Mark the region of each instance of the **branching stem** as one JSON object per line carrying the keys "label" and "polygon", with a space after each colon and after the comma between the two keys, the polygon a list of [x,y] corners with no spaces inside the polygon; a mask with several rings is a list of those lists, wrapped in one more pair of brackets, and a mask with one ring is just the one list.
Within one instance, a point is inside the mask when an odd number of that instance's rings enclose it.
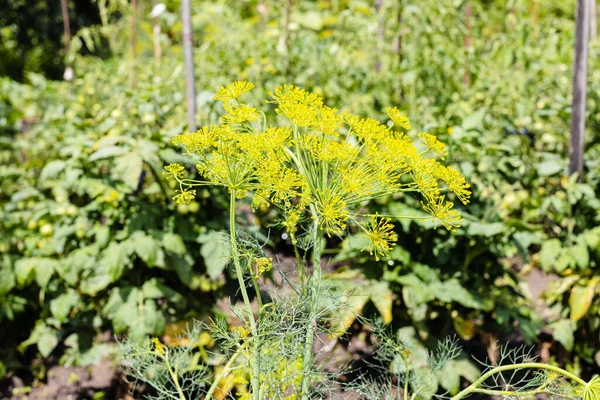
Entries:
{"label": "branching stem", "polygon": [[[584,380],[573,374],[558,367],[540,363],[530,363],[523,363],[500,366],[493,368],[479,377],[476,381],[453,397],[450,400],[459,400],[472,393],[485,393],[492,392],[497,395],[504,391],[493,391],[495,390],[488,391],[485,389],[480,389],[479,386],[484,383],[487,379],[496,374],[506,371],[521,369],[539,369],[552,371],[569,379],[585,387],[587,384]],[[510,392],[511,394],[518,396],[523,394],[516,392]],[[533,391],[529,391],[530,395]]]}
{"label": "branching stem", "polygon": [[217,388],[219,383],[227,373],[229,373],[232,365],[241,353],[238,349],[229,360],[224,367],[215,377],[213,382],[206,395],[205,400],[211,400],[214,393]]}
{"label": "branching stem", "polygon": [[260,374],[258,340],[259,340],[257,326],[245,284],[243,271],[240,263],[236,237],[235,228],[235,208],[236,190],[231,188],[230,201],[230,235],[232,252],[232,256],[237,275],[241,293],[248,313],[253,340],[255,353],[253,359],[253,370],[251,383],[253,395],[253,400],[260,400],[259,396]]}
{"label": "branching stem", "polygon": [[[308,282],[309,288],[308,294],[310,297],[308,321],[313,321],[317,310],[318,294],[322,276],[320,263],[321,259],[322,242],[322,235],[320,232],[316,210],[313,209],[314,227],[314,240],[312,257],[313,273]],[[310,398],[309,394],[311,386],[310,372],[312,367],[313,357],[314,330],[312,323],[307,323],[306,332],[304,354],[303,365],[302,388],[302,400],[307,400]]]}

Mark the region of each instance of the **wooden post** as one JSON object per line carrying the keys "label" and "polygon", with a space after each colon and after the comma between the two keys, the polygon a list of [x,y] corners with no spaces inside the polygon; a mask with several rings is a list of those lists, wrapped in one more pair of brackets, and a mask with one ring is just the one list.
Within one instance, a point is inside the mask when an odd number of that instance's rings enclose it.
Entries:
{"label": "wooden post", "polygon": [[[398,68],[397,66],[396,70],[399,74],[402,66],[403,53],[402,55],[402,37],[403,31],[402,26],[403,4],[403,0],[398,0],[398,4],[397,17],[396,19],[397,23],[397,36],[394,43],[393,52],[396,56],[396,61],[398,64]],[[398,102],[402,102],[403,98],[402,83],[398,79]]]}
{"label": "wooden post", "polygon": [[384,52],[382,47],[385,41],[385,28],[384,24],[385,22],[385,18],[383,14],[383,0],[375,0],[375,6],[377,17],[377,23],[378,21],[377,30],[376,47],[378,50],[376,53],[375,65],[374,68],[376,73],[380,73],[382,69],[382,63],[381,54]]}
{"label": "wooden post", "polygon": [[69,17],[67,0],[61,0],[61,7],[63,23],[65,53],[68,54],[70,50],[70,44],[71,38]]}
{"label": "wooden post", "polygon": [[596,5],[596,0],[590,0],[590,41],[595,41],[597,38],[597,20],[596,9],[597,3]]}
{"label": "wooden post", "polygon": [[181,5],[183,37],[186,91],[186,97],[188,120],[188,128],[190,132],[195,132],[197,128],[195,118],[196,108],[195,80],[193,50],[192,31],[191,17],[190,0],[182,0]]}
{"label": "wooden post", "polygon": [[583,172],[584,135],[585,125],[585,118],[587,91],[588,49],[588,43],[590,35],[589,27],[590,23],[590,0],[577,0],[575,49],[573,67],[573,91],[571,125],[570,157],[569,168],[569,176],[578,172],[580,180]]}
{"label": "wooden post", "polygon": [[257,10],[259,14],[259,21],[258,28],[259,32],[262,32],[266,23],[266,16],[267,12],[264,0],[258,0],[258,3]]}
{"label": "wooden post", "polygon": [[137,31],[137,0],[131,0],[131,8],[130,33],[130,40],[131,62],[131,71],[130,69],[131,77],[131,85],[134,89],[137,85],[137,68],[136,63]]}
{"label": "wooden post", "polygon": [[290,40],[290,26],[291,18],[292,0],[286,0],[285,3],[285,9],[282,33],[280,36],[278,45],[285,53],[284,65],[286,76],[289,68],[290,46],[289,42]]}
{"label": "wooden post", "polygon": [[464,40],[465,56],[465,69],[463,77],[463,81],[466,86],[470,85],[469,56],[470,56],[471,38],[472,33],[471,30],[472,5],[469,1],[466,5],[465,14],[465,27],[466,31]]}
{"label": "wooden post", "polygon": [[69,59],[71,37],[69,16],[67,0],[61,0],[61,7],[63,23],[63,29],[65,52],[65,57],[67,61],[65,70],[64,75],[64,80],[71,81],[73,77],[73,70],[70,64]]}
{"label": "wooden post", "polygon": [[154,53],[155,67],[158,72],[160,67],[162,51],[161,47],[160,38],[161,30],[159,18],[160,14],[159,10],[157,7],[157,0],[153,1],[154,6],[151,14],[153,17],[153,41]]}

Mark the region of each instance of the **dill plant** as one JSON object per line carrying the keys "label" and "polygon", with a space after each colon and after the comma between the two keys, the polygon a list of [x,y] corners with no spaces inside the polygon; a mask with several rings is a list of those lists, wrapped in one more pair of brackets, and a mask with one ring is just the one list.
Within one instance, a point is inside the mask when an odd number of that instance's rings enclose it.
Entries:
{"label": "dill plant", "polygon": [[[185,154],[194,159],[202,180],[186,178],[184,166],[177,164],[167,165],[165,174],[177,180],[180,188],[172,199],[179,204],[187,204],[196,197],[196,188],[210,185],[226,188],[230,199],[230,251],[245,309],[236,312],[243,324],[243,335],[229,336],[221,323],[210,328],[231,344],[224,352],[234,356],[243,353],[249,372],[249,392],[241,396],[255,400],[265,398],[308,399],[313,395],[316,381],[324,379],[315,362],[313,346],[317,331],[327,331],[327,316],[341,306],[333,300],[322,280],[321,261],[326,237],[342,236],[351,231],[361,231],[367,243],[363,249],[379,260],[387,255],[398,239],[391,220],[412,217],[364,212],[371,200],[412,192],[421,197],[423,208],[435,223],[453,231],[463,220],[450,199],[451,195],[467,205],[471,194],[468,183],[460,173],[442,163],[447,153],[446,146],[433,135],[419,132],[417,143],[408,135],[412,128],[408,117],[395,108],[385,109],[390,121],[387,125],[373,119],[341,112],[324,104],[322,98],[293,85],[282,85],[269,94],[276,113],[288,122],[272,125],[264,113],[239,99],[255,86],[251,83],[238,81],[221,88],[214,99],[222,102],[225,112],[218,125],[205,126],[195,132],[178,135],[172,141],[185,149]],[[285,296],[265,305],[260,298],[258,277],[273,266],[273,260],[243,244],[236,229],[236,205],[246,198],[254,209],[275,209],[279,216],[279,226],[286,232],[295,251],[299,285],[293,286],[296,296],[287,300]],[[255,287],[260,307],[257,317],[252,309],[248,287]],[[219,382],[217,375],[207,393],[210,398]]]}
{"label": "dill plant", "polygon": [[374,358],[380,363],[373,366],[379,377],[364,375],[356,382],[347,387],[359,399],[413,400],[423,398],[441,397],[450,400],[460,400],[472,394],[487,395],[506,399],[531,398],[539,394],[545,394],[550,398],[565,399],[600,400],[600,375],[595,375],[587,382],[574,374],[555,366],[537,362],[531,348],[524,346],[510,349],[508,345],[500,346],[498,360],[480,362],[484,370],[475,381],[453,396],[447,395],[436,395],[437,385],[431,385],[448,362],[460,356],[461,350],[456,338],[447,338],[439,342],[436,349],[427,355],[424,364],[417,367],[417,360],[413,351],[414,344],[392,331],[379,321],[374,324],[373,334],[378,338]]}

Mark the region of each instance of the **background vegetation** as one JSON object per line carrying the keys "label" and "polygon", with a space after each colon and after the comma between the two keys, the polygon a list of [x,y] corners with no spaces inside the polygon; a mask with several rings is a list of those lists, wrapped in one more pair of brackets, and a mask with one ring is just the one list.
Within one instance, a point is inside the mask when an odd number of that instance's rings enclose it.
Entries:
{"label": "background vegetation", "polygon": [[[192,1],[197,100],[196,122],[206,125],[217,120],[222,107],[213,100],[215,89],[235,80],[247,80],[257,84],[248,101],[267,110],[266,93],[285,83],[293,83],[323,96],[326,102],[369,116],[382,115],[386,105],[396,105],[410,116],[415,130],[431,132],[450,145],[448,160],[463,172],[473,187],[472,203],[462,211],[466,221],[455,234],[418,220],[398,223],[399,241],[389,260],[375,261],[363,254],[360,234],[341,241],[334,239],[327,279],[342,292],[357,291],[349,309],[368,317],[378,316],[424,346],[455,331],[474,354],[493,354],[496,339],[536,345],[542,359],[586,375],[600,366],[600,230],[598,226],[600,165],[600,73],[598,41],[590,42],[585,171],[580,180],[567,176],[575,1],[468,0],[386,1],[333,0],[280,2],[270,1]],[[175,161],[193,167],[170,142],[172,137],[186,130],[182,36],[179,2],[166,2],[166,9],[158,18],[162,56],[159,63],[154,60],[152,3],[138,0],[135,52],[130,48],[132,4],[120,0],[68,3],[73,37],[69,55],[62,50],[62,23],[58,2],[7,1],[0,18],[0,265],[1,377],[23,376],[32,386],[43,382],[49,365],[91,365],[114,353],[113,335],[173,337],[178,323],[222,313],[217,301],[236,294],[232,272],[223,260],[224,249],[215,232],[226,226],[226,196],[206,188],[190,206],[171,203],[176,185],[162,176],[163,166]],[[275,259],[294,256],[265,213],[258,221],[248,218],[244,228],[265,239]],[[420,215],[417,198],[380,201],[374,208],[384,214]],[[452,378],[441,382],[446,390],[457,392],[461,378],[472,381],[475,364],[464,357]],[[355,314],[349,312],[338,321],[342,332],[351,327],[341,345],[364,333],[352,327]],[[73,81],[60,81],[65,64],[74,68]]]}

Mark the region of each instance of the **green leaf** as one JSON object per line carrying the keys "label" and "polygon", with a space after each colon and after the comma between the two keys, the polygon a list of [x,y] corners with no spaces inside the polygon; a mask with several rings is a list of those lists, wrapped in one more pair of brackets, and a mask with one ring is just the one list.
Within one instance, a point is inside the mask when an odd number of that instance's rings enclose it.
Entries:
{"label": "green leaf", "polygon": [[600,282],[600,277],[595,277],[588,282],[587,286],[577,285],[572,288],[569,299],[570,315],[570,320],[576,323],[578,321],[586,315],[592,303],[598,283]]}
{"label": "green leaf", "polygon": [[553,175],[563,170],[563,166],[561,160],[547,160],[536,164],[535,166],[539,175],[542,176],[548,176]]}
{"label": "green leaf", "polygon": [[570,320],[564,319],[553,323],[548,326],[553,332],[553,336],[558,342],[562,344],[565,349],[570,352],[573,348],[574,342],[574,332],[576,327],[574,322]]}
{"label": "green leaf", "polygon": [[582,270],[587,268],[589,264],[590,259],[588,249],[586,244],[581,237],[569,250],[571,256],[575,261],[576,265]]}
{"label": "green leaf", "polygon": [[464,356],[462,356],[456,359],[449,360],[441,370],[435,372],[441,386],[452,395],[457,394],[460,388],[460,378],[463,377],[469,382],[474,382],[479,378],[480,372],[473,362]]}
{"label": "green leaf", "polygon": [[497,235],[506,231],[506,227],[504,223],[500,222],[491,223],[471,222],[467,224],[467,231],[469,235],[474,236],[482,236],[489,237]]}
{"label": "green leaf", "polygon": [[164,249],[169,251],[178,255],[184,255],[186,252],[186,247],[182,238],[178,235],[174,233],[168,233],[164,234],[162,238],[162,245]]}
{"label": "green leaf", "polygon": [[545,272],[550,272],[553,268],[558,257],[561,251],[561,244],[560,240],[556,239],[551,239],[543,242],[540,251],[540,261],[542,268]]}
{"label": "green leaf", "polygon": [[134,237],[135,253],[150,267],[155,266],[157,261],[158,255],[158,244],[156,240],[150,236],[144,234]]}
{"label": "green leaf", "polygon": [[3,264],[0,268],[0,296],[3,296],[9,293],[14,288],[15,284],[15,275],[12,271],[10,267]]}
{"label": "green leaf", "polygon": [[230,246],[223,236],[223,235],[216,232],[211,232],[203,236],[202,241],[203,245],[201,249],[201,254],[204,259],[208,275],[213,279],[217,278],[222,273],[229,262],[230,256]]}
{"label": "green leaf", "polygon": [[129,153],[115,159],[115,170],[121,179],[131,191],[137,190],[141,173],[143,169],[143,161],[141,157],[134,153]]}
{"label": "green leaf", "polygon": [[15,266],[15,274],[16,280],[19,286],[23,287],[28,285],[34,281],[35,277],[35,267],[38,261],[38,258],[24,258],[16,261]]}
{"label": "green leaf", "polygon": [[569,267],[575,266],[574,265],[575,260],[573,258],[571,254],[570,249],[562,249],[556,261],[554,266],[554,270],[559,273],[563,272],[565,270]]}
{"label": "green leaf", "polygon": [[371,284],[366,288],[366,292],[368,293],[371,300],[381,315],[385,324],[391,323],[392,319],[393,295],[392,291],[391,291],[387,282],[377,282]]}
{"label": "green leaf", "polygon": [[36,267],[36,271],[35,278],[36,282],[41,288],[45,289],[47,286],[55,270],[56,261],[51,259],[46,258],[42,258],[37,262]]}
{"label": "green leaf", "polygon": [[69,289],[67,292],[62,294],[58,297],[50,302],[50,309],[52,314],[59,322],[63,323],[67,321],[70,313],[73,308],[80,304],[80,297],[78,293],[73,289]]}
{"label": "green leaf", "polygon": [[58,344],[58,337],[59,333],[42,322],[38,321],[31,333],[28,339],[21,343],[18,347],[20,351],[24,351],[28,347],[34,344],[37,344],[38,349],[44,358],[48,357]]}
{"label": "green leaf", "polygon": [[462,128],[466,131],[475,129],[479,129],[479,130],[483,129],[483,120],[485,116],[487,110],[486,108],[482,108],[477,111],[464,118],[462,122]]}
{"label": "green leaf", "polygon": [[54,179],[65,169],[66,163],[64,160],[52,160],[46,164],[40,173],[39,179],[43,185],[46,181]]}
{"label": "green leaf", "polygon": [[95,161],[101,159],[118,156],[129,152],[128,148],[117,146],[107,146],[100,149],[91,154],[88,161]]}
{"label": "green leaf", "polygon": [[109,267],[105,265],[101,265],[93,271],[91,275],[81,282],[80,287],[81,292],[85,294],[93,296],[105,289],[113,282],[109,272]]}
{"label": "green leaf", "polygon": [[105,271],[106,270],[112,282],[117,281],[122,275],[127,262],[127,256],[124,249],[119,243],[115,242],[111,242],[107,248],[103,251],[102,256],[100,263]]}
{"label": "green leaf", "polygon": [[168,265],[174,269],[178,276],[181,282],[189,286],[192,281],[192,268],[194,263],[192,258],[188,255],[182,257],[175,255],[167,255],[166,257]]}

